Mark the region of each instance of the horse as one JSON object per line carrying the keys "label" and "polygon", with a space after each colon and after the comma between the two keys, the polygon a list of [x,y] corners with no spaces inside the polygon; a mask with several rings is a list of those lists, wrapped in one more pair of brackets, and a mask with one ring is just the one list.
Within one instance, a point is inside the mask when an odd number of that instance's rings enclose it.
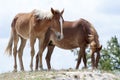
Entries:
{"label": "horse", "polygon": [[[33,58],[35,53],[34,46],[34,45],[37,37],[39,41],[39,47],[41,50],[40,52],[40,49],[38,53],[40,56],[41,59],[41,55],[40,55],[44,46],[43,44],[45,35],[49,28],[51,30],[55,33],[56,37],[56,39],[60,41],[63,37],[62,23],[63,19],[62,15],[64,11],[63,9],[61,12],[58,10],[54,10],[52,7],[50,11],[48,11],[36,10],[36,9],[31,12],[27,13],[18,13],[14,18],[11,25],[11,34],[10,39],[8,43],[7,47],[5,51],[10,55],[12,54],[12,45],[14,45],[13,49],[14,61],[14,70],[12,71],[16,72],[17,70],[17,63],[16,56],[18,51],[19,62],[20,64],[20,70],[23,71],[24,71],[23,61],[22,60],[23,50],[26,44],[27,39],[30,39],[31,55],[31,59],[30,68],[32,72],[33,70]],[[20,37],[21,41],[21,43],[19,48],[17,52],[17,45]]]}
{"label": "horse", "polygon": [[[86,62],[87,64],[86,55],[85,49],[89,46],[90,46],[91,51],[92,67],[93,69],[98,67],[98,63],[100,58],[100,51],[102,47],[102,45],[100,45],[99,41],[99,37],[97,32],[91,23],[86,20],[81,18],[81,19],[74,21],[64,21],[63,26],[63,31],[64,37],[61,41],[57,41],[55,38],[55,36],[52,31],[48,31],[47,35],[46,36],[46,40],[44,40],[49,42],[49,44],[46,44],[46,45],[48,49],[46,56],[46,60],[47,66],[50,71],[51,67],[51,63],[50,65],[51,56],[55,46],[56,46],[63,49],[71,49],[80,48],[79,55],[78,53],[78,58],[76,66],[76,69],[80,68],[79,67],[80,62],[81,64],[81,60],[83,57],[83,60],[85,68],[87,68]],[[38,54],[36,57],[36,69],[38,69]],[[95,58],[94,54],[97,53],[97,57]]]}

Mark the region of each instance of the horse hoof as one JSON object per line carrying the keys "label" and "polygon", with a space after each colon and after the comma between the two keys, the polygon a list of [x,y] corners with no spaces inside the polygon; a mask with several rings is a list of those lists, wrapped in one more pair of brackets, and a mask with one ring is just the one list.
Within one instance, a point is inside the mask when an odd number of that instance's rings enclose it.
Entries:
{"label": "horse hoof", "polygon": [[30,72],[33,72],[33,68],[31,68]]}
{"label": "horse hoof", "polygon": [[36,73],[38,70],[39,69],[35,69]]}
{"label": "horse hoof", "polygon": [[21,72],[26,72],[23,70],[21,70]]}
{"label": "horse hoof", "polygon": [[81,68],[84,70],[85,70],[88,68],[86,67]]}
{"label": "horse hoof", "polygon": [[42,68],[39,69],[42,71],[44,71],[44,69]]}
{"label": "horse hoof", "polygon": [[30,72],[33,72],[33,70],[30,70]]}
{"label": "horse hoof", "polygon": [[15,69],[11,72],[17,72],[17,69]]}

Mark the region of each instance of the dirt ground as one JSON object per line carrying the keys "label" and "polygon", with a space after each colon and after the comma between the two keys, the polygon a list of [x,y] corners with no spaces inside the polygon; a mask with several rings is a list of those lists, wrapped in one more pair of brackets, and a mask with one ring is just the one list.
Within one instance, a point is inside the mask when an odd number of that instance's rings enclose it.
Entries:
{"label": "dirt ground", "polygon": [[0,74],[0,80],[120,80],[120,72],[111,72],[96,70],[52,70],[50,71],[45,71],[29,72],[12,72],[4,73]]}

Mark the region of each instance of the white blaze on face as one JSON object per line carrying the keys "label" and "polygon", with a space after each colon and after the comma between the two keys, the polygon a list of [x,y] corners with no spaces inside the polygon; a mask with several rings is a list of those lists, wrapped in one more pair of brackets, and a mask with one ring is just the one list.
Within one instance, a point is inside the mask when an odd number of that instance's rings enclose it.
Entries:
{"label": "white blaze on face", "polygon": [[63,24],[62,17],[60,17],[60,21],[59,19],[60,22],[61,32],[61,39],[63,39]]}

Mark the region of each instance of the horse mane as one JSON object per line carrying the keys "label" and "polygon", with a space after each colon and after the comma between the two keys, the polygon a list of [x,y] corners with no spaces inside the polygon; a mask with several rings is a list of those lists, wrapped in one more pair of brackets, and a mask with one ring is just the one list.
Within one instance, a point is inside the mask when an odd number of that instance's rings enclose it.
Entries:
{"label": "horse mane", "polygon": [[37,18],[41,20],[42,19],[52,19],[53,15],[51,12],[52,11],[39,10],[35,9],[34,11],[34,15],[39,17]]}

